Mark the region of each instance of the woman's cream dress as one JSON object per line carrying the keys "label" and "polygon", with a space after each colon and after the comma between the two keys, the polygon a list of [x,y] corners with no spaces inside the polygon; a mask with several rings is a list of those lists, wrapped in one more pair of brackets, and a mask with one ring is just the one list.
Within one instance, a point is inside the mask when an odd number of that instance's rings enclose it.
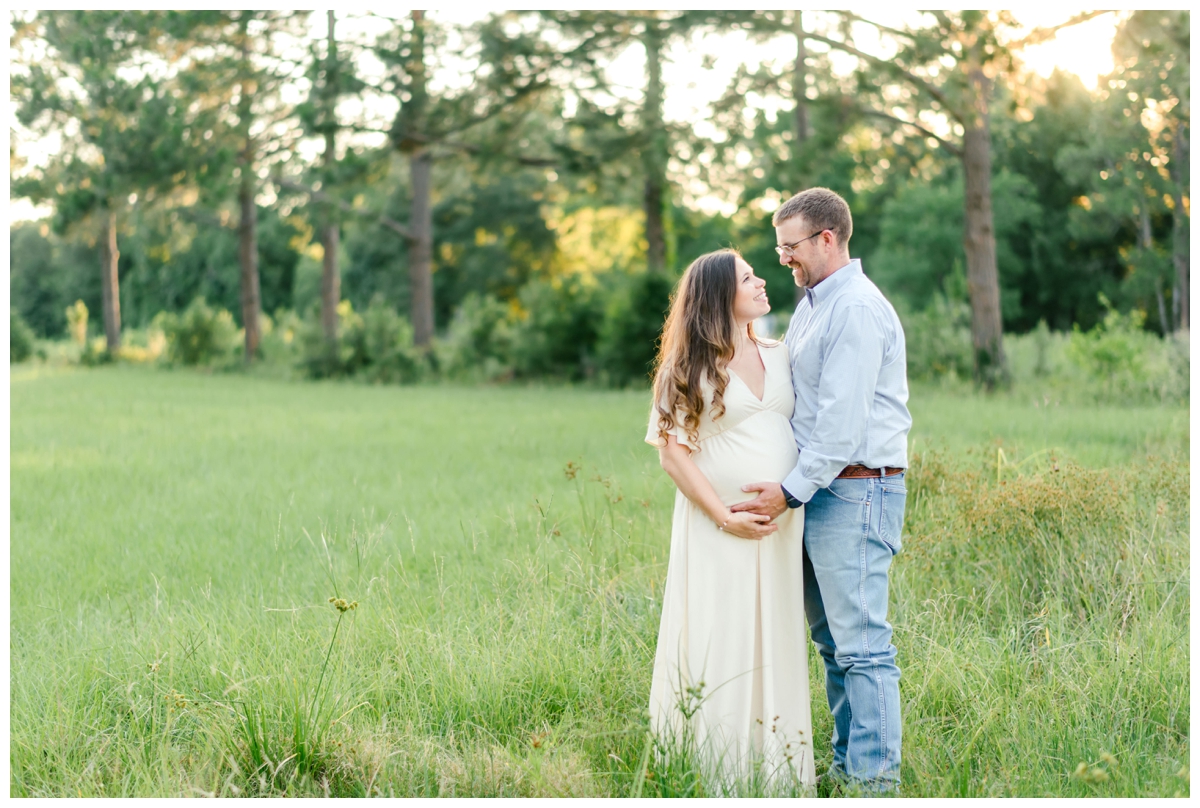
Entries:
{"label": "woman's cream dress", "polygon": [[[723,781],[746,776],[751,760],[761,760],[764,779],[812,785],[815,781],[801,567],[803,509],[790,510],[776,519],[780,530],[759,541],[742,539],[724,532],[680,492],[676,494],[668,568],[650,697],[651,722],[659,736],[691,737]],[[711,418],[712,386],[706,386],[706,404],[695,443],[688,439],[681,425],[669,432],[692,450],[692,459],[727,506],[754,497],[739,490],[746,483],[782,480],[794,467],[798,454],[790,422],[795,400],[788,353],[783,343],[759,347],[766,371],[763,399],[759,401],[744,382],[731,372],[724,396],[725,414],[715,421]],[[646,442],[661,447],[657,413],[653,407]]]}

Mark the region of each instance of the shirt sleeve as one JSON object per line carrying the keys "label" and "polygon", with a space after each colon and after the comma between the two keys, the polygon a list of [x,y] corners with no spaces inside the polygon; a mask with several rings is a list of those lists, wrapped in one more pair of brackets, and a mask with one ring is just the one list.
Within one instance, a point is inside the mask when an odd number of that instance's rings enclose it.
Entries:
{"label": "shirt sleeve", "polygon": [[[647,433],[645,439],[646,443],[660,448],[666,446],[666,441],[659,433],[659,413],[657,407],[652,404],[650,410],[650,415]],[[674,435],[680,444],[686,446],[694,452],[700,449],[689,439],[683,426],[683,414],[680,410],[676,410],[675,417],[676,426],[666,431],[668,435]]]}
{"label": "shirt sleeve", "polygon": [[834,315],[831,321],[817,395],[817,412],[810,442],[801,449],[797,463],[782,483],[783,488],[801,502],[807,503],[819,489],[828,487],[839,472],[848,464],[863,442],[886,347],[886,328],[873,309],[862,305],[852,305]]}

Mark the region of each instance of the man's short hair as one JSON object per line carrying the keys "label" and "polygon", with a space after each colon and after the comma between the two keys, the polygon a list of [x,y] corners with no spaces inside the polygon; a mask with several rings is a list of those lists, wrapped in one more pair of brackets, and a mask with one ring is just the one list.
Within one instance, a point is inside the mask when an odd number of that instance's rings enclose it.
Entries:
{"label": "man's short hair", "polygon": [[829,189],[821,187],[814,187],[794,195],[775,211],[771,225],[776,226],[785,221],[800,216],[818,232],[826,230],[830,230],[836,233],[839,245],[844,247],[852,234],[852,218],[848,204],[840,195]]}

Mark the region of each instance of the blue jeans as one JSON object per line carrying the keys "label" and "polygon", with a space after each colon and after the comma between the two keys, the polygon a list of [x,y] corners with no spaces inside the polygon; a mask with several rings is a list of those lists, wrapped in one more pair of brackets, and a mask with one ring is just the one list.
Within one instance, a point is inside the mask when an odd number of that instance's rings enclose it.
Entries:
{"label": "blue jeans", "polygon": [[828,702],[834,720],[832,771],[843,773],[870,790],[898,787],[901,745],[900,672],[895,663],[896,648],[891,644],[892,626],[886,621],[888,602],[888,570],[893,556],[900,551],[906,491],[903,473],[889,477],[835,479],[827,489],[820,489],[805,507],[803,568],[805,609],[813,639],[824,661]]}

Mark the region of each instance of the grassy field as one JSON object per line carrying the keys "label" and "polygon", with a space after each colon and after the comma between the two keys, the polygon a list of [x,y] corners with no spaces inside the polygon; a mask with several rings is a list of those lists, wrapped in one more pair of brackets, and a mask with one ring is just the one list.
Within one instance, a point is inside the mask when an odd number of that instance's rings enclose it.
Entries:
{"label": "grassy field", "polygon": [[[702,791],[689,772],[658,770],[646,747],[646,709],[674,490],[643,437],[648,393],[561,388],[371,387],[137,369],[58,370],[33,366],[11,371],[11,795],[675,795]],[[1188,412],[1182,408],[1123,408],[1060,404],[1031,391],[985,399],[939,388],[917,388],[911,403],[915,421],[904,553],[896,558],[892,599],[905,712],[903,782],[906,796],[1169,796],[1189,793]],[[815,655],[812,665],[818,772],[828,766],[829,721]]]}

